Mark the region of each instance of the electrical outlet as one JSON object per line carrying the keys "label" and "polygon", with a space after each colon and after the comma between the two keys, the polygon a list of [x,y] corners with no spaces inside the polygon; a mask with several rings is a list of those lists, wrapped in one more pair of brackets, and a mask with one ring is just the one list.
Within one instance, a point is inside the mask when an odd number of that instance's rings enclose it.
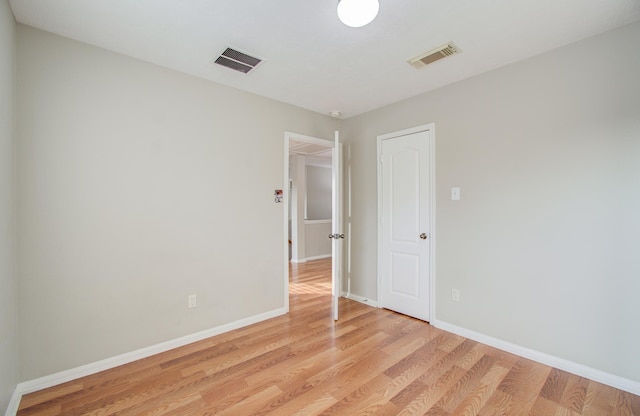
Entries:
{"label": "electrical outlet", "polygon": [[192,294],[188,296],[188,308],[195,308],[197,305],[197,298],[196,294]]}
{"label": "electrical outlet", "polygon": [[459,289],[453,288],[452,287],[451,295],[452,301],[457,302],[461,301],[460,300],[460,293]]}

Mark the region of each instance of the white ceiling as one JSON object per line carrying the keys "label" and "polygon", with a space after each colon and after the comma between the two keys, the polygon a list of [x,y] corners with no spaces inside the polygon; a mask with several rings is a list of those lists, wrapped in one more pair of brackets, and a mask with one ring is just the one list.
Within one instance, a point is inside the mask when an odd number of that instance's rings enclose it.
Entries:
{"label": "white ceiling", "polygon": [[[635,21],[640,20],[640,0],[380,0],[380,11],[376,21],[360,29],[346,27],[337,20],[335,0],[9,0],[18,22],[193,75],[325,114],[337,110],[346,118],[401,100]],[[228,46],[263,59],[264,63],[247,75],[211,63]],[[452,40],[462,52],[417,71],[406,60]]]}

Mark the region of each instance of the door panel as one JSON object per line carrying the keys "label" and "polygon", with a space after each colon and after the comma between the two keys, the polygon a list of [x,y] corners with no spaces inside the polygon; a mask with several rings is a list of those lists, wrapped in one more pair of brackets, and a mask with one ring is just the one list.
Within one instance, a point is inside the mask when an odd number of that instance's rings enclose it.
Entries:
{"label": "door panel", "polygon": [[416,243],[417,238],[415,233],[416,227],[419,227],[419,189],[418,189],[420,169],[419,149],[396,149],[398,143],[394,143],[394,147],[386,141],[387,147],[393,147],[389,155],[389,173],[391,183],[389,188],[391,207],[391,236],[394,243]]}
{"label": "door panel", "polygon": [[395,295],[417,298],[419,294],[420,283],[418,278],[420,262],[419,256],[396,252],[392,252],[390,258],[390,266],[389,270],[390,288],[391,293]]}
{"label": "door panel", "polygon": [[342,282],[341,276],[342,266],[342,248],[344,239],[342,219],[342,197],[341,193],[342,175],[341,145],[339,139],[339,132],[335,131],[335,136],[332,160],[332,232],[333,236],[332,241],[332,313],[334,320],[338,320],[339,316],[338,302],[341,294]]}
{"label": "door panel", "polygon": [[429,208],[430,204],[429,158],[429,132],[420,132],[381,140],[381,209],[382,245],[380,306],[424,320],[429,320],[430,281],[429,277],[430,263],[430,240],[420,238],[421,233],[428,237],[430,224]]}

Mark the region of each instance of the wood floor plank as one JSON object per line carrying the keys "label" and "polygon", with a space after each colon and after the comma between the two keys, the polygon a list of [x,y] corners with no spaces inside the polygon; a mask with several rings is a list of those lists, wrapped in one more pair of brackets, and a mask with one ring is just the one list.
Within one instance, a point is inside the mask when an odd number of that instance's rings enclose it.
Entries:
{"label": "wood floor plank", "polygon": [[[429,337],[425,337],[426,344],[419,343],[407,344],[405,348],[407,356],[387,369],[383,374],[389,377],[393,377],[369,394],[366,399],[362,399],[361,389],[356,390],[357,394],[354,396],[360,399],[357,407],[350,407],[349,411],[361,412],[365,414],[382,414],[389,409],[400,409],[392,400],[396,396],[415,381],[420,375],[425,373],[428,369],[439,356],[436,352],[439,344]],[[384,348],[390,349],[393,356],[401,354],[402,349],[398,348],[393,348],[393,344]],[[353,401],[353,393],[343,399],[344,404]],[[384,403],[392,403],[388,407]],[[417,360],[413,357],[421,357]],[[373,382],[379,381],[374,378]],[[431,360],[424,358],[431,357]],[[437,335],[433,338],[438,339]],[[413,365],[408,366],[409,362]],[[424,384],[420,383],[423,388]],[[403,372],[399,372],[402,368]],[[370,381],[367,385],[371,385]]]}
{"label": "wood floor plank", "polygon": [[[399,415],[403,416],[407,415],[425,414],[433,407],[434,407],[440,398],[448,391],[461,379],[465,372],[462,368],[453,366],[446,371],[432,384],[425,384],[425,388],[419,391],[416,397],[402,409]],[[436,409],[440,411],[443,409]]]}
{"label": "wood floor plank", "polygon": [[509,414],[518,415],[527,415],[534,405],[549,375],[551,368],[523,358],[518,360],[514,366],[498,387],[498,389],[510,395],[513,399],[508,410]]}
{"label": "wood floor plank", "polygon": [[633,415],[632,400],[631,396],[627,393],[616,390],[611,392],[611,396],[610,405],[614,410],[615,414],[626,415]]}
{"label": "wood floor plank", "polygon": [[464,369],[470,370],[477,362],[479,360],[490,352],[490,348],[483,344],[477,344],[455,364]]}
{"label": "wood floor plank", "polygon": [[510,395],[498,390],[496,385],[496,390],[491,396],[484,407],[478,412],[479,416],[491,416],[510,415],[509,410],[512,405],[513,401],[513,397]]}
{"label": "wood floor plank", "polygon": [[303,400],[309,404],[303,404],[303,407],[299,407],[294,403],[290,410],[285,406],[275,411],[272,416],[305,416],[321,414],[322,411],[332,405],[336,402],[335,398],[329,394],[325,394],[319,398],[311,401]]}
{"label": "wood floor plank", "polygon": [[270,400],[282,394],[282,390],[276,386],[270,386],[261,391],[258,392],[247,397],[236,405],[228,408],[220,412],[216,412],[215,414],[220,416],[231,415],[256,415],[258,411],[264,407],[264,402]]}
{"label": "wood floor plank", "polygon": [[380,374],[372,379],[360,384],[347,392],[338,392],[334,391],[333,395],[341,400],[320,414],[324,416],[335,415],[355,415],[363,412],[369,406],[377,402],[373,396],[375,392],[392,382],[385,374]]}
{"label": "wood floor plank", "polygon": [[487,374],[493,363],[493,359],[487,355],[483,355],[475,364],[474,366],[467,370],[461,379],[440,399],[436,405],[449,413],[455,409],[464,399],[471,392],[480,384],[480,380]]}
{"label": "wood floor plank", "polygon": [[571,411],[579,414],[583,412],[589,380],[572,374],[568,379],[567,384],[558,404]]}
{"label": "wood floor plank", "polygon": [[552,369],[541,391],[540,395],[545,398],[553,402],[558,403],[560,402],[570,376],[570,373],[563,372],[557,369]]}
{"label": "wood floor plank", "polygon": [[187,395],[179,393],[180,394],[171,394],[162,396],[156,401],[146,401],[136,406],[129,408],[126,412],[140,416],[146,416],[163,415],[173,410],[179,409],[183,409],[191,403],[201,402],[201,395],[197,393],[191,393]]}
{"label": "wood floor plank", "polygon": [[479,384],[474,390],[469,392],[460,402],[456,408],[451,412],[451,415],[460,416],[474,416],[479,414],[481,410],[496,391],[497,387],[507,374],[509,370],[499,365],[493,365],[482,378]]}
{"label": "wood floor plank", "polygon": [[377,415],[484,416],[502,415],[563,416],[640,415],[640,397],[555,369],[435,328],[419,320],[343,298],[339,299],[342,318],[336,322],[331,317],[330,258],[291,266],[289,314],[223,334],[115,368],[24,396],[19,407],[18,416],[110,416],[205,416],[222,415],[255,416]]}
{"label": "wood floor plank", "polygon": [[21,416],[57,416],[63,414],[61,409],[61,405],[56,403],[50,404],[44,404],[40,403],[29,407],[20,413]]}
{"label": "wood floor plank", "polygon": [[438,349],[439,346],[445,337],[440,335],[428,340],[427,343],[405,357],[399,360],[393,365],[383,372],[393,379],[404,376],[407,377],[407,372],[415,373],[413,374],[417,377],[410,378],[413,380],[423,373],[430,366],[437,360],[442,358],[446,353]]}
{"label": "wood floor plank", "polygon": [[562,416],[575,416],[576,414],[567,409],[555,402],[545,398],[546,397],[539,396],[536,400],[529,414],[531,416],[547,416],[551,415]]}
{"label": "wood floor plank", "polygon": [[80,382],[69,382],[46,390],[38,395],[28,395],[23,398],[20,404],[25,407],[31,407],[46,402],[50,402],[65,396],[69,396],[70,394],[83,391],[85,387],[84,383]]}

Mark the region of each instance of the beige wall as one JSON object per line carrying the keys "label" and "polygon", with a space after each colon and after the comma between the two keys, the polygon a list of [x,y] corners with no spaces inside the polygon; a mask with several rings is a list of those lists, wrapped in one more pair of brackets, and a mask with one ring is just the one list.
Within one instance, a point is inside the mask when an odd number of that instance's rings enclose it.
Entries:
{"label": "beige wall", "polygon": [[307,219],[313,221],[305,221],[305,258],[312,258],[331,256],[332,244],[328,236],[332,231],[332,226],[330,221],[328,223],[314,222],[318,220],[331,220],[332,214],[332,171],[330,167],[306,165],[306,199]]}
{"label": "beige wall", "polygon": [[331,221],[327,222],[305,221],[305,255],[307,259],[312,259],[322,257],[330,257],[332,253],[332,241],[327,236],[332,233],[332,226]]}
{"label": "beige wall", "polygon": [[307,213],[306,218],[312,220],[330,219],[332,215],[332,169],[329,167],[306,165],[306,205]]}
{"label": "beige wall", "polygon": [[[18,199],[20,218],[19,271],[20,379],[29,380],[283,307],[283,207],[273,201],[274,189],[283,189],[285,130],[321,137],[330,137],[338,122],[329,118],[19,25],[18,32]],[[187,310],[187,295],[198,294],[198,308]]]}
{"label": "beige wall", "polygon": [[14,220],[15,216],[14,209],[14,172],[15,168],[14,159],[14,77],[15,55],[15,22],[7,1],[3,0],[0,3],[0,414],[4,413],[17,382],[18,371],[17,293],[17,286],[14,265]]}
{"label": "beige wall", "polygon": [[[355,294],[376,300],[376,136],[427,123],[435,122],[437,203],[436,212],[437,319],[496,338],[640,382],[638,318],[640,314],[640,255],[640,62],[640,22],[516,64],[347,120],[343,129],[351,153],[350,166],[353,179],[351,291]],[[461,201],[450,201],[450,187],[461,187]],[[451,288],[460,289],[461,302],[451,302]]]}

